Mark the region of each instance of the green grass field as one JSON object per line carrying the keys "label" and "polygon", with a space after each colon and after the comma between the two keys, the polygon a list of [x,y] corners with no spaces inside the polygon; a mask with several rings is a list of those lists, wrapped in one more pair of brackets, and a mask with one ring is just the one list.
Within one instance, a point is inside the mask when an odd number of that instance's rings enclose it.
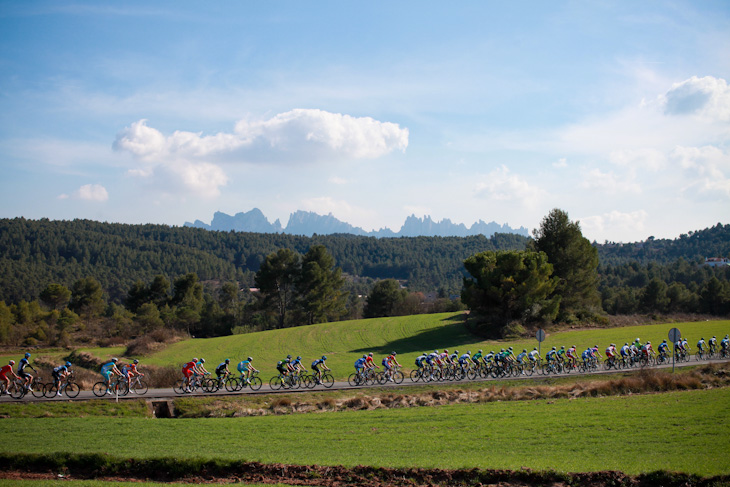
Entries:
{"label": "green grass field", "polygon": [[[376,354],[378,363],[383,354],[396,350],[400,362],[408,371],[419,353],[436,349],[444,349],[476,352],[479,348],[488,351],[513,346],[515,350],[529,349],[539,345],[535,339],[519,340],[484,341],[473,335],[465,326],[463,313],[446,313],[336,322],[207,339],[190,339],[173,344],[159,352],[141,359],[143,368],[145,364],[178,366],[194,357],[205,357],[210,370],[226,358],[230,358],[234,364],[250,355],[265,381],[275,374],[275,364],[288,354],[301,355],[306,366],[324,353],[328,358],[328,364],[338,379],[345,379],[353,370],[353,363],[361,354],[372,351]],[[639,337],[643,342],[650,340],[656,345],[666,338],[669,330],[675,326],[688,338],[693,349],[700,336],[708,339],[713,335],[721,337],[730,332],[730,320],[642,325],[628,327],[564,331],[549,334],[540,347],[543,355],[553,346],[574,345],[581,349],[597,344],[602,352],[608,343],[615,342],[618,346]],[[104,359],[122,355],[124,347],[81,349]],[[21,353],[0,355],[0,364],[10,359],[19,360]],[[54,350],[52,356],[59,360],[64,353]],[[44,356],[44,351],[38,351],[35,356]]]}
{"label": "green grass field", "polygon": [[1,452],[40,453],[68,452],[79,453],[107,453],[124,458],[153,458],[157,457],[227,459],[277,463],[397,467],[481,468],[554,470],[568,472],[619,470],[632,474],[662,469],[704,475],[730,474],[730,388],[716,389],[618,397],[501,402],[420,408],[217,419],[169,420],[138,418],[69,418],[3,419],[0,423]]}

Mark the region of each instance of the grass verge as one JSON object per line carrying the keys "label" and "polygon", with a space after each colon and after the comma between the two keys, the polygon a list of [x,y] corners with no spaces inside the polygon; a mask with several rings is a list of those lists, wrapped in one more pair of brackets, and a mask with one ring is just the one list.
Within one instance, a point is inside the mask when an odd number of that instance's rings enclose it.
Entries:
{"label": "grass verge", "polygon": [[180,460],[252,461],[266,463],[341,465],[349,467],[360,465],[397,468],[502,469],[518,471],[523,468],[564,472],[622,471],[633,475],[658,470],[676,471],[704,476],[730,474],[730,388],[629,396],[460,404],[429,408],[411,408],[336,412],[308,415],[162,420],[142,418],[73,418],[5,419],[0,422],[0,438],[13,438],[22,431],[22,442],[2,442],[0,452],[52,455],[112,453],[120,458],[155,459],[162,454]]}

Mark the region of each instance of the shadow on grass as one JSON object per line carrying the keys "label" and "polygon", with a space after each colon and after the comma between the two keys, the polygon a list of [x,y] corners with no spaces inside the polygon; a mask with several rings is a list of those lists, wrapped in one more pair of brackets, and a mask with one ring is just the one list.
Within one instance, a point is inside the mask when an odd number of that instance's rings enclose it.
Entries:
{"label": "shadow on grass", "polygon": [[376,354],[388,354],[393,351],[402,354],[417,352],[427,352],[437,349],[441,351],[445,348],[453,352],[453,347],[467,343],[482,340],[466,328],[463,313],[442,319],[446,325],[424,331],[412,336],[391,341],[379,347],[361,348],[350,350],[354,353],[363,353],[372,352]]}

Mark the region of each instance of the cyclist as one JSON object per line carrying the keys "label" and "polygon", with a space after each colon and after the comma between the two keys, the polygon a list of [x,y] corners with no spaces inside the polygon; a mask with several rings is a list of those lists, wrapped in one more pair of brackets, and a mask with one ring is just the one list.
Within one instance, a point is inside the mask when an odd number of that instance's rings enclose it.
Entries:
{"label": "cyclist", "polygon": [[[521,353],[517,355],[517,364],[521,366],[524,365],[525,358],[529,356],[526,349],[524,349]],[[521,375],[525,375],[524,369],[523,371],[522,369]]]}
{"label": "cyclist", "polygon": [[375,363],[373,356],[373,352],[369,352],[365,358],[366,362],[364,367],[368,370],[372,370],[376,368],[380,368]]}
{"label": "cyclist", "polygon": [[490,351],[489,353],[484,356],[483,360],[486,366],[489,367],[491,366],[495,358],[495,353],[494,351]]}
{"label": "cyclist", "polygon": [[637,350],[641,350],[642,349],[642,345],[639,338],[637,337],[633,345],[635,346]]}
{"label": "cyclist", "polygon": [[454,364],[458,363],[459,356],[459,352],[458,350],[454,350],[454,352],[450,354],[449,359],[452,364]]}
{"label": "cyclist", "polygon": [[54,380],[54,385],[57,389],[57,396],[61,396],[61,381],[67,378],[70,374],[69,368],[73,365],[68,361],[64,364],[56,367],[52,369],[52,376]]}
{"label": "cyclist", "polygon": [[215,373],[217,377],[219,386],[220,387],[227,376],[230,375],[230,371],[228,367],[231,360],[227,358],[215,368]]}
{"label": "cyclist", "polygon": [[291,359],[287,358],[283,360],[278,362],[277,361],[276,368],[282,378],[287,376],[289,371],[288,364],[289,360]]}
{"label": "cyclist", "polygon": [[508,362],[516,362],[516,358],[513,352],[513,348],[511,345],[509,348],[508,346],[506,357]]}
{"label": "cyclist", "polygon": [[8,364],[0,368],[0,380],[5,383],[5,394],[10,395],[10,379],[8,376],[8,374],[12,375],[16,380],[20,377],[13,372],[13,367],[15,364],[15,360],[10,360]]}
{"label": "cyclist", "polygon": [[557,357],[559,362],[564,363],[565,363],[566,359],[566,353],[565,346],[560,346],[562,347],[558,350]]}
{"label": "cyclist", "polygon": [[534,347],[533,350],[528,353],[528,359],[530,362],[531,367],[535,367],[537,365],[537,361],[538,359],[542,360],[542,358],[539,354],[537,347]]}
{"label": "cyclist", "polygon": [[642,352],[647,359],[650,358],[650,354],[653,354],[653,349],[650,341],[646,341],[648,342],[642,347]]}
{"label": "cyclist", "polygon": [[305,368],[302,364],[302,358],[301,356],[297,356],[294,360],[290,362],[290,370],[291,370],[293,374],[298,374],[306,372]]}
{"label": "cyclist", "polygon": [[548,363],[557,362],[557,349],[556,347],[552,347],[552,348],[546,355],[546,359]]}
{"label": "cyclist", "polygon": [[697,343],[698,352],[701,357],[704,352],[706,343],[704,339],[705,338],[701,338]]}
{"label": "cyclist", "polygon": [[205,359],[204,358],[200,358],[196,365],[196,367],[192,370],[195,374],[204,376],[205,375],[210,375],[210,372],[208,372],[204,365],[205,361]]}
{"label": "cyclist", "polygon": [[[237,369],[241,375],[241,379],[244,379],[244,375],[245,377],[246,383],[250,384],[250,379],[252,374],[259,371],[253,367],[251,363],[253,359],[251,357],[247,357],[247,359],[242,361],[237,365]],[[277,367],[278,370],[278,364]]]}
{"label": "cyclist", "polygon": [[660,345],[659,343],[658,350],[659,354],[666,360],[668,356],[669,349],[666,338]]}
{"label": "cyclist", "polygon": [[479,368],[480,365],[483,357],[483,353],[482,349],[479,349],[477,353],[474,354],[471,358],[476,367]]}
{"label": "cyclist", "polygon": [[330,370],[326,364],[327,357],[324,355],[319,359],[313,361],[311,365],[312,370],[315,372],[317,379],[317,384],[321,384],[322,372],[321,368],[328,371]]}
{"label": "cyclist", "polygon": [[611,365],[615,365],[615,358],[617,351],[616,352],[616,347],[614,343],[611,343],[606,349],[606,356],[608,360]]}
{"label": "cyclist", "polygon": [[366,363],[367,355],[363,355],[362,357],[357,359],[354,364],[355,370],[356,370],[356,374],[361,377],[363,376],[363,372],[366,367]]}
{"label": "cyclist", "polygon": [[419,371],[424,368],[424,362],[427,358],[427,354],[424,352],[415,358],[415,362],[414,363]]}
{"label": "cyclist", "polygon": [[127,383],[131,385],[133,376],[143,376],[143,374],[137,370],[137,366],[139,363],[139,359],[134,359],[132,363],[124,365],[121,370],[123,376],[126,376],[127,380]]}
{"label": "cyclist", "polygon": [[577,366],[577,350],[575,345],[574,345],[567,349],[566,355],[570,364],[573,369]]}
{"label": "cyclist", "polygon": [[28,352],[26,352],[23,358],[20,359],[17,370],[17,375],[24,379],[24,385],[27,390],[32,392],[31,386],[33,378],[30,373],[28,373],[26,369],[28,368],[32,369],[36,373],[38,373],[36,369],[30,364],[29,359],[32,355]]}
{"label": "cyclist", "polygon": [[593,352],[591,347],[589,347],[584,351],[582,352],[581,357],[583,361],[583,366],[588,366],[588,361],[592,359],[593,357]]}
{"label": "cyclist", "polygon": [[709,341],[709,351],[712,355],[713,354],[717,351],[717,341],[716,336],[713,336]]}
{"label": "cyclist", "polygon": [[101,366],[101,374],[104,378],[107,388],[107,394],[113,394],[110,388],[111,384],[111,378],[112,374],[118,376],[122,376],[122,374],[117,367],[118,360],[116,357],[111,359],[111,361]]}
{"label": "cyclist", "polygon": [[397,361],[395,357],[396,353],[394,350],[390,355],[384,358],[381,363],[384,367],[388,382],[393,382],[392,375],[392,366],[402,367]]}
{"label": "cyclist", "polygon": [[685,352],[689,354],[690,352],[690,347],[687,339],[686,338],[682,338],[682,347]]}
{"label": "cyclist", "polygon": [[721,350],[726,354],[730,348],[730,335],[726,334],[724,338],[720,341]]}
{"label": "cyclist", "polygon": [[599,359],[603,358],[599,351],[599,348],[596,344],[592,349],[593,356],[594,358]]}
{"label": "cyclist", "polygon": [[190,387],[191,377],[193,376],[194,370],[198,361],[198,358],[193,358],[192,361],[188,362],[183,365],[182,372],[184,377],[185,387],[185,392],[191,392]]}
{"label": "cyclist", "polygon": [[439,361],[442,366],[444,365],[448,365],[451,363],[449,358],[449,354],[447,349],[443,349],[445,350],[440,354],[439,355]]}
{"label": "cyclist", "polygon": [[461,366],[462,371],[465,375],[467,371],[467,369],[470,365],[474,365],[474,363],[471,358],[471,352],[467,350],[467,353],[463,354],[458,358],[458,362]]}

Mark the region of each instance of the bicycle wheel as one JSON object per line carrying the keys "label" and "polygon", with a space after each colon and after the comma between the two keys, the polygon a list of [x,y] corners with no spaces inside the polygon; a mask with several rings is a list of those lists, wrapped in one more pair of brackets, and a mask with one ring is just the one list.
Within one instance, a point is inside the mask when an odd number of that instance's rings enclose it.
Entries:
{"label": "bicycle wheel", "polygon": [[26,391],[25,390],[24,385],[22,385],[14,381],[12,382],[11,383],[10,390],[10,394],[13,399],[20,399],[24,396]]}
{"label": "bicycle wheel", "polygon": [[409,377],[412,382],[417,382],[422,379],[421,378],[421,369],[415,369],[410,372]]}
{"label": "bicycle wheel", "polygon": [[137,380],[134,384],[134,388],[133,390],[135,394],[139,395],[143,395],[147,393],[148,391],[148,386],[146,382],[141,380]]}
{"label": "bicycle wheel", "polygon": [[239,379],[234,377],[231,377],[225,381],[225,388],[227,392],[234,392],[238,390],[239,390]]}
{"label": "bicycle wheel", "polygon": [[476,373],[478,372],[470,368],[467,373],[467,378],[470,380],[475,380],[478,374]]}
{"label": "bicycle wheel", "polygon": [[176,382],[173,388],[173,390],[176,394],[180,394],[181,395],[186,393],[186,390],[185,381],[181,379]]}
{"label": "bicycle wheel", "polygon": [[348,377],[348,384],[353,387],[358,386],[360,385],[362,380],[360,375],[356,373],[351,373]]}
{"label": "bicycle wheel", "polygon": [[69,382],[64,389],[65,394],[70,398],[73,398],[77,397],[81,389],[79,385],[73,382]]}
{"label": "bicycle wheel", "polygon": [[397,384],[399,384],[403,382],[404,378],[404,374],[399,370],[395,370],[392,376],[393,381]]}
{"label": "bicycle wheel", "polygon": [[269,383],[272,390],[278,390],[282,388],[283,383],[281,377],[277,376],[275,376],[270,379]]}
{"label": "bicycle wheel", "polygon": [[330,388],[333,387],[335,381],[332,375],[328,373],[324,373],[323,372],[321,381],[323,386],[326,388]]}
{"label": "bicycle wheel", "polygon": [[33,382],[31,388],[32,386],[32,394],[35,398],[39,398],[44,397],[44,392],[45,384],[39,381],[37,377],[35,377]]}
{"label": "bicycle wheel", "polygon": [[313,389],[317,384],[315,377],[312,375],[307,375],[300,378],[300,382],[303,387],[309,389]]}
{"label": "bicycle wheel", "polygon": [[101,397],[105,395],[107,390],[107,386],[105,382],[101,381],[100,381],[96,383],[95,383],[92,389],[93,394],[98,397]]}
{"label": "bicycle wheel", "polygon": [[249,387],[253,390],[256,391],[260,389],[262,386],[262,380],[257,376],[255,376],[250,379]]}

